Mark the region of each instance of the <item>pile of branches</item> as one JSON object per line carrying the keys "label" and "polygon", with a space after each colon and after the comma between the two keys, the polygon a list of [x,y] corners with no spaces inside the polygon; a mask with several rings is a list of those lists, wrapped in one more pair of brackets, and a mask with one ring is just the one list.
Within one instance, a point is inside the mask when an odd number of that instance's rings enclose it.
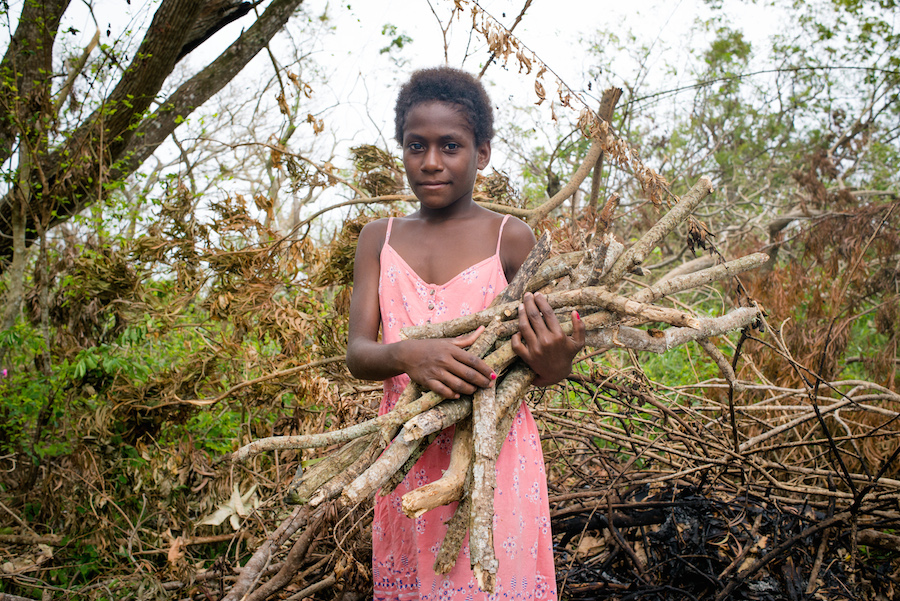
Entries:
{"label": "pile of branches", "polygon": [[865,562],[833,561],[834,556],[847,555],[860,544],[896,550],[897,537],[881,531],[900,525],[900,520],[871,514],[860,516],[855,533],[848,525],[853,517],[849,511],[838,512],[833,505],[821,509],[799,500],[788,502],[772,494],[761,496],[736,491],[730,485],[678,481],[662,486],[641,485],[624,487],[623,493],[570,502],[553,512],[552,527],[559,540],[555,549],[561,593],[566,599],[603,599],[655,601],[690,599],[748,599],[766,601],[821,599],[895,598],[898,567],[895,558],[878,553]]}
{"label": "pile of branches", "polygon": [[[895,423],[900,414],[877,406],[879,396],[896,409],[900,396],[871,383],[867,388],[854,382],[841,400],[822,394],[804,406],[799,399],[809,398],[806,389],[769,389],[764,403],[743,403],[730,412],[727,397],[715,399],[725,382],[709,382],[706,397],[673,404],[660,388],[636,374],[599,372],[570,378],[565,401],[543,404],[535,410],[536,419],[547,427],[548,481],[560,593],[571,599],[636,599],[658,601],[693,599],[891,599],[900,583],[900,538],[892,533],[900,524],[900,484],[887,470],[896,470],[896,450],[884,456],[877,470],[850,471],[851,459],[877,460],[875,452],[866,458],[853,452],[885,436],[897,438]],[[828,416],[848,405],[878,417],[865,427],[858,413],[852,435],[830,440],[817,427],[816,414]],[[745,397],[759,393],[763,386],[744,382]],[[822,388],[845,388],[848,382],[832,382]],[[733,430],[739,433],[738,451],[734,450]]]}
{"label": "pile of branches", "polygon": [[[476,393],[473,397],[447,400],[410,384],[392,412],[340,430],[311,435],[274,437],[255,441],[233,452],[231,460],[239,463],[265,451],[344,445],[306,472],[299,471],[287,494],[292,502],[302,504],[284,524],[319,524],[332,508],[353,508],[369,502],[379,490],[385,495],[398,485],[436,434],[456,423],[450,467],[441,479],[405,494],[402,500],[403,511],[412,518],[436,507],[459,501],[434,568],[444,574],[453,567],[468,531],[471,563],[481,590],[492,593],[498,564],[491,533],[496,459],[514,416],[535,375],[513,352],[508,338],[517,330],[518,307],[525,291],[541,291],[560,316],[564,331],[571,333],[572,323],[565,318],[577,309],[587,329],[587,346],[595,351],[616,348],[661,352],[695,340],[719,363],[727,380],[734,382],[734,371],[709,339],[732,330],[750,327],[761,318],[756,307],[739,307],[722,316],[705,318],[655,304],[667,296],[737,275],[765,263],[767,255],[754,254],[691,274],[674,276],[627,297],[616,292],[629,274],[643,274],[642,264],[656,245],[679,225],[712,190],[711,182],[703,177],[664,217],[627,251],[607,230],[598,232],[590,249],[549,258],[550,237],[545,233],[512,282],[485,311],[446,322],[408,328],[402,334],[407,337],[453,337],[486,327],[469,351],[481,357],[499,375],[495,386]],[[259,574],[252,574],[255,559],[262,566],[270,550],[265,546],[284,536],[280,532],[258,551],[227,598],[240,599]],[[290,567],[277,576],[248,598],[263,598],[290,580]],[[600,220],[607,223],[618,202],[614,196],[606,204]],[[646,331],[635,326],[650,323],[668,324],[668,329]]]}

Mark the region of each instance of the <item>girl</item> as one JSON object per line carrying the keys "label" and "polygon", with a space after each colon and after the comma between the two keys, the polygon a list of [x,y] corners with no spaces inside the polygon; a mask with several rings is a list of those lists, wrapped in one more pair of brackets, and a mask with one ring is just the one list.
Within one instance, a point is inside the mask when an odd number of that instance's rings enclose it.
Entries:
{"label": "girl", "polygon": [[[536,240],[526,223],[482,208],[472,200],[476,174],[489,163],[493,133],[491,103],[479,81],[461,71],[444,67],[416,72],[400,90],[395,109],[395,130],[410,187],[420,203],[418,210],[405,218],[377,220],[366,225],[360,235],[356,254],[347,357],[348,369],[358,378],[386,381],[380,414],[391,410],[410,379],[449,399],[492,385],[497,376],[483,360],[464,351],[481,331],[454,339],[400,341],[399,332],[405,326],[449,319],[485,309],[516,273]],[[394,493],[376,500],[373,528],[374,600],[488,599],[477,587],[465,544],[453,571],[445,576],[435,574],[433,564],[456,504],[435,509],[412,521],[401,512],[400,499],[405,493],[439,478],[448,466],[453,431],[451,427],[438,436]],[[497,598],[556,599],[556,592],[545,473],[538,432],[527,406],[523,402],[498,458],[495,503],[494,542],[499,564],[496,587]],[[574,356],[584,345],[584,326],[573,311],[574,335],[566,337],[545,298],[527,294],[519,311],[520,332],[512,338],[513,349],[537,373],[536,385],[555,383],[568,375]]]}

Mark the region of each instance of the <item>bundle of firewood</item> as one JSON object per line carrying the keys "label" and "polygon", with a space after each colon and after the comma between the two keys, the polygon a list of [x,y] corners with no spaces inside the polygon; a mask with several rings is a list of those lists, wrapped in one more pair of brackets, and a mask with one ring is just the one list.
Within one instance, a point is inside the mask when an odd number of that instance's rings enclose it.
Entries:
{"label": "bundle of firewood", "polygon": [[[236,450],[231,459],[239,462],[266,450],[321,447],[344,443],[342,447],[307,471],[298,473],[288,490],[289,501],[316,507],[332,499],[351,507],[369,500],[379,491],[386,495],[397,487],[438,432],[456,423],[450,466],[442,478],[403,495],[402,508],[412,518],[436,507],[459,501],[435,566],[437,573],[447,573],[453,566],[468,530],[472,565],[482,591],[493,592],[497,565],[491,533],[496,459],[514,416],[535,375],[513,352],[509,339],[518,328],[517,311],[525,291],[541,291],[559,316],[564,330],[570,334],[572,325],[567,317],[574,308],[581,315],[588,332],[586,345],[595,352],[618,347],[659,353],[695,340],[714,358],[728,381],[735,384],[731,366],[708,339],[749,325],[760,318],[758,307],[739,307],[720,317],[706,318],[656,304],[669,295],[706,285],[760,266],[769,258],[764,253],[753,254],[686,275],[667,276],[627,297],[617,293],[627,275],[644,275],[643,262],[664,236],[689,217],[694,208],[713,190],[709,179],[703,178],[633,246],[627,250],[607,231],[598,231],[588,249],[549,258],[549,235],[545,233],[508,287],[482,312],[446,322],[404,329],[406,338],[453,337],[486,327],[469,351],[483,358],[499,376],[495,385],[467,398],[446,400],[411,383],[391,412],[342,430],[312,435],[261,439]],[[600,222],[607,223],[617,203],[615,196],[606,203]],[[649,323],[668,324],[666,329],[643,330],[636,326]]]}

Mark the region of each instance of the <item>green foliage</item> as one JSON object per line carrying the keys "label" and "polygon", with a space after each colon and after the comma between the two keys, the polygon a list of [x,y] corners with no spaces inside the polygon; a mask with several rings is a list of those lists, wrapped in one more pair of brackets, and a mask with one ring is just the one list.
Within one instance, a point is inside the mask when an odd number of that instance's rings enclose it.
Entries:
{"label": "green foliage", "polygon": [[[276,132],[258,156],[222,159],[221,149],[183,151],[183,173],[163,169],[98,186],[99,202],[72,222],[73,231],[46,239],[47,262],[28,264],[24,308],[11,327],[0,333],[0,433],[0,491],[24,520],[69,537],[46,568],[49,584],[70,590],[113,577],[112,594],[96,590],[95,598],[164,597],[142,573],[172,576],[225,550],[209,546],[170,566],[164,552],[174,536],[223,532],[197,523],[252,477],[272,498],[299,453],[260,458],[246,473],[214,462],[254,437],[342,426],[366,411],[338,396],[335,384],[345,376],[339,363],[308,371],[291,371],[305,363],[344,354],[354,241],[373,208],[348,216],[327,245],[299,217],[300,208],[342,177],[353,178],[357,189],[376,195],[397,193],[403,186],[396,159],[374,146],[356,146],[352,174],[281,152],[290,133]],[[717,236],[715,242],[727,259],[755,249],[773,252],[772,270],[745,285],[775,323],[787,323],[785,336],[803,364],[814,364],[831,323],[842,334],[828,343],[835,356],[829,373],[897,386],[895,362],[900,320],[896,314],[898,211],[891,213],[898,185],[900,99],[900,54],[891,16],[895,2],[839,1],[777,4],[793,16],[786,31],[764,48],[720,17],[698,24],[687,59],[665,65],[668,80],[652,90],[647,58],[659,50],[629,31],[599,32],[592,42],[587,71],[598,87],[611,81],[628,89],[613,119],[613,128],[679,191],[704,174],[714,178],[718,194],[695,215]],[[605,425],[655,439],[660,431],[642,394],[659,384],[671,404],[690,402],[678,389],[721,377],[713,362],[693,345],[658,355],[609,353],[597,362],[610,372],[634,373],[634,380],[594,398],[571,393],[559,402],[586,411],[606,411]],[[533,206],[558,190],[580,164],[588,145],[575,127],[542,128],[537,107],[502,107],[506,123],[497,129],[519,168],[512,178],[524,206]],[[612,231],[629,245],[657,215],[630,172],[606,156],[600,177],[602,192],[623,197]],[[678,296],[678,301],[701,315],[714,315],[748,298],[731,283]],[[236,98],[209,114],[176,119],[196,140],[206,140],[226,120],[250,122]],[[65,141],[65,126],[101,104],[81,89],[43,134],[47,148]],[[90,62],[86,71],[98,87],[113,85],[122,44],[103,45],[103,58]],[[402,68],[411,38],[387,23],[381,52]],[[670,265],[688,258],[683,237],[672,236],[647,260],[647,266]],[[791,383],[792,373],[782,372],[763,355],[756,364],[777,384]],[[805,217],[782,230],[770,230],[772,220],[795,208]],[[274,192],[242,196],[234,190],[244,176]],[[291,72],[283,81],[305,99],[312,88]],[[594,439],[616,459],[630,458],[622,444]],[[102,108],[107,119],[136,102],[127,98]],[[298,204],[279,208],[274,191],[284,187]],[[637,66],[621,77],[618,49]],[[14,164],[4,163],[2,177],[10,185],[16,182]],[[79,158],[63,156],[63,172],[76,172]],[[295,114],[285,114],[284,132],[295,131]],[[570,206],[551,217],[564,224]],[[0,85],[13,90],[7,73]]]}
{"label": "green foliage", "polygon": [[718,369],[708,357],[694,345],[682,345],[663,354],[645,353],[640,356],[640,364],[644,373],[650,381],[659,382],[671,387],[690,385],[720,377]]}
{"label": "green foliage", "polygon": [[392,38],[389,45],[379,50],[379,53],[383,54],[391,52],[395,49],[398,50],[402,50],[406,44],[412,43],[412,38],[404,34],[398,34],[397,26],[390,24],[384,24],[381,34]]}

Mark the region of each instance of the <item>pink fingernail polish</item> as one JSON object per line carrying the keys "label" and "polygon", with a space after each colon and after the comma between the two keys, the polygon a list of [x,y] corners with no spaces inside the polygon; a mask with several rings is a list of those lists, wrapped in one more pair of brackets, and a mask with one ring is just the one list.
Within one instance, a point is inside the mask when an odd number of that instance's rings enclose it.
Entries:
{"label": "pink fingernail polish", "polygon": [[490,376],[491,381],[492,380],[496,380],[497,378],[497,374],[493,372],[492,372]]}
{"label": "pink fingernail polish", "polygon": [[581,318],[580,313],[579,315],[578,311],[575,311],[575,318],[578,320],[582,319]]}

